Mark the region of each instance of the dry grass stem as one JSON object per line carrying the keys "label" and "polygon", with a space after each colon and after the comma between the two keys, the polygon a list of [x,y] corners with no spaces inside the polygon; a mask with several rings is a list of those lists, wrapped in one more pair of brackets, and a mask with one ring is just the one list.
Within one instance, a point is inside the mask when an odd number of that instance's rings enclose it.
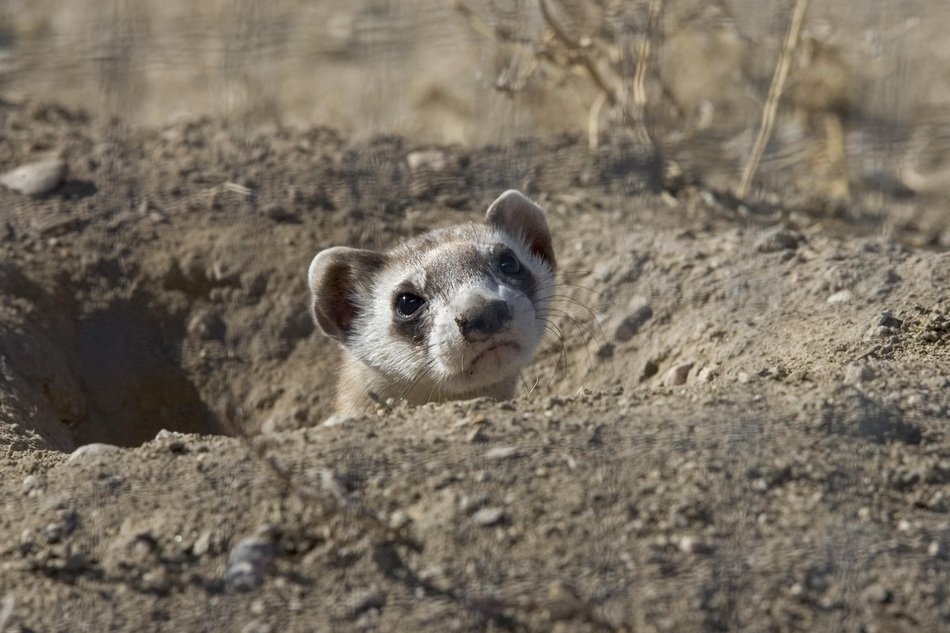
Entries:
{"label": "dry grass stem", "polygon": [[795,49],[799,41],[809,2],[805,0],[796,0],[792,17],[774,73],[763,111],[758,134],[736,190],[737,197],[741,199],[747,196],[773,128],[780,99],[786,83]]}

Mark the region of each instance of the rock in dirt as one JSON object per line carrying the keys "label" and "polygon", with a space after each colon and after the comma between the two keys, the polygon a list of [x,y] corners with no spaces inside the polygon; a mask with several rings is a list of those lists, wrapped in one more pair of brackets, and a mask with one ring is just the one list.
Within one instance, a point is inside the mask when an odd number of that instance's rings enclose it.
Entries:
{"label": "rock in dirt", "polygon": [[613,336],[614,340],[621,342],[629,341],[653,315],[653,309],[644,301],[635,299],[630,306],[630,312],[625,316],[621,318],[614,329]]}
{"label": "rock in dirt", "polygon": [[475,513],[472,517],[474,523],[482,527],[489,527],[501,523],[506,517],[504,510],[499,507],[486,507]]}
{"label": "rock in dirt", "polygon": [[354,591],[346,601],[348,611],[354,617],[359,615],[371,609],[381,609],[385,604],[387,596],[378,590],[368,589]]}
{"label": "rock in dirt", "polygon": [[681,552],[688,554],[705,554],[711,552],[711,547],[706,542],[699,538],[692,536],[684,536],[679,539],[678,546]]}
{"label": "rock in dirt", "polygon": [[322,421],[321,426],[326,427],[344,426],[356,422],[359,418],[338,412],[332,414]]}
{"label": "rock in dirt", "polygon": [[576,617],[577,613],[583,609],[583,604],[579,597],[575,588],[562,581],[558,580],[549,584],[546,608],[551,619],[555,621],[567,620]]}
{"label": "rock in dirt", "polygon": [[488,450],[485,454],[485,459],[495,460],[499,460],[511,458],[519,456],[517,449],[510,446],[499,446]]}
{"label": "rock in dirt", "polygon": [[852,363],[847,366],[845,370],[845,382],[851,384],[856,384],[873,380],[876,376],[874,370],[864,363]]}
{"label": "rock in dirt", "polygon": [[671,367],[664,376],[662,380],[663,385],[668,386],[676,386],[685,384],[687,380],[690,370],[694,367],[694,362],[684,362]]}
{"label": "rock in dirt", "polygon": [[192,553],[197,557],[203,556],[211,550],[212,536],[211,531],[204,531],[195,541],[192,547]]}
{"label": "rock in dirt", "polygon": [[263,215],[277,222],[286,223],[292,223],[296,224],[301,222],[301,217],[299,212],[295,210],[289,209],[279,204],[269,204],[262,209]]}
{"label": "rock in dirt", "polygon": [[91,443],[79,447],[73,451],[67,461],[70,463],[84,460],[92,458],[96,458],[115,453],[121,450],[120,447],[104,443]]}
{"label": "rock in dirt", "polygon": [[30,474],[25,477],[21,485],[21,488],[24,493],[28,493],[41,487],[41,483],[38,477],[34,474]]}
{"label": "rock in dirt", "polygon": [[653,360],[649,360],[644,363],[641,371],[639,381],[643,382],[656,375],[659,370],[659,366],[657,362]]}
{"label": "rock in dirt", "polygon": [[864,590],[863,595],[864,599],[869,603],[876,603],[881,604],[889,602],[891,598],[891,593],[887,588],[880,584],[875,583],[869,586]]}
{"label": "rock in dirt", "polygon": [[57,187],[65,177],[67,172],[66,163],[60,159],[53,159],[27,163],[0,175],[0,184],[10,189],[29,196],[39,196],[48,193]]}
{"label": "rock in dirt", "polygon": [[778,228],[764,234],[756,243],[756,251],[766,253],[778,252],[784,250],[795,250],[804,240],[803,236],[799,233],[790,229]]}
{"label": "rock in dirt", "polygon": [[835,305],[845,303],[852,299],[853,293],[849,290],[845,289],[834,293],[827,298],[826,302],[831,305]]}
{"label": "rock in dirt", "polygon": [[896,317],[889,311],[883,311],[878,321],[877,326],[890,328],[896,330],[901,328],[903,324],[902,320]]}
{"label": "rock in dirt", "polygon": [[438,172],[446,168],[446,156],[441,150],[422,150],[412,152],[407,155],[407,162],[412,172],[424,168]]}
{"label": "rock in dirt", "polygon": [[257,588],[262,585],[267,574],[273,569],[275,554],[275,547],[270,541],[255,537],[247,537],[239,541],[230,551],[225,576],[226,583],[240,591],[249,591]]}

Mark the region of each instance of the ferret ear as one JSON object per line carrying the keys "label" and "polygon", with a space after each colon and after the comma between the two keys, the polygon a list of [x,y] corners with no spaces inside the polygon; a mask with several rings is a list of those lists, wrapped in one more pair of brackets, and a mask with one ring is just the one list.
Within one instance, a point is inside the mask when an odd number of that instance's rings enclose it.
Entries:
{"label": "ferret ear", "polygon": [[543,210],[520,192],[515,190],[508,190],[496,199],[489,208],[486,215],[486,222],[514,236],[520,236],[525,240],[532,252],[539,256],[549,264],[553,271],[556,267],[556,260],[550,231]]}
{"label": "ferret ear", "polygon": [[342,247],[333,247],[319,252],[311,262],[308,273],[308,282],[311,295],[311,308],[315,322],[326,335],[344,342],[360,309],[358,298],[369,292],[372,276],[383,264],[386,258],[379,252]]}

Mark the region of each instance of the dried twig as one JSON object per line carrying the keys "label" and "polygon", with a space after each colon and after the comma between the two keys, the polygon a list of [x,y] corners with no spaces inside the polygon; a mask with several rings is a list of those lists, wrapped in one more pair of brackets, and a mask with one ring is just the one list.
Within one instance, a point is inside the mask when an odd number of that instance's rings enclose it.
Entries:
{"label": "dried twig", "polygon": [[[605,96],[612,107],[624,108],[624,100],[619,86],[609,80],[601,70],[595,58],[588,53],[586,42],[578,41],[571,37],[555,17],[551,11],[546,0],[539,0],[539,6],[545,22],[554,34],[556,38],[571,54],[571,61],[583,67],[595,85]],[[629,116],[629,112],[624,112],[625,118]]]}
{"label": "dried twig", "polygon": [[637,114],[642,120],[647,102],[647,98],[645,84],[649,58],[651,53],[652,41],[659,31],[659,21],[663,7],[663,0],[651,0],[649,7],[649,13],[647,31],[641,39],[639,45],[634,78],[633,95],[633,100],[637,110]]}
{"label": "dried twig", "polygon": [[757,170],[774,124],[779,102],[790,70],[793,54],[798,43],[808,5],[808,0],[796,0],[791,21],[783,45],[782,51],[774,72],[768,95],[763,110],[759,131],[751,153],[743,171],[739,185],[736,190],[737,197],[741,199],[747,196],[753,179]]}
{"label": "dried twig", "polygon": [[590,109],[588,117],[588,145],[590,150],[596,150],[599,145],[599,126],[600,116],[603,106],[607,102],[607,97],[606,93],[601,92],[594,101]]}
{"label": "dried twig", "polygon": [[[537,60],[544,60],[561,69],[581,69],[599,93],[588,111],[588,145],[595,150],[599,144],[600,116],[605,104],[609,104],[617,114],[621,124],[631,130],[637,140],[656,151],[658,145],[644,122],[647,102],[646,83],[654,41],[659,30],[664,0],[650,0],[646,30],[639,42],[631,96],[625,87],[623,72],[613,54],[597,38],[575,37],[561,23],[551,7],[549,0],[538,0],[538,7],[546,28],[544,36],[531,45],[535,63],[529,72],[533,72]],[[474,31],[488,38],[509,43],[512,38],[489,24],[461,0],[453,0],[453,4],[470,25]],[[522,85],[511,87],[509,81],[499,81],[499,89],[519,90]]]}
{"label": "dried twig", "polygon": [[483,36],[490,39],[495,39],[496,35],[495,30],[477,15],[466,3],[461,0],[455,0],[453,4],[456,10],[466,19],[473,30]]}

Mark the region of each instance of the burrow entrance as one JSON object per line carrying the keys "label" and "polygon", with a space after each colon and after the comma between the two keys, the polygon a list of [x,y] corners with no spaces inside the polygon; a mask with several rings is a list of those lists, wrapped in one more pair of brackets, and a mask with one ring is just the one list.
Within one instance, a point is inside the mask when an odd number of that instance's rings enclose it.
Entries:
{"label": "burrow entrance", "polygon": [[86,443],[99,442],[131,447],[152,439],[161,430],[209,434],[221,434],[227,431],[203,398],[193,376],[182,364],[182,346],[186,338],[186,311],[171,309],[146,291],[134,290],[125,296],[101,297],[91,296],[58,287],[53,293],[8,268],[2,278],[12,300],[0,317],[0,356],[3,370],[0,397],[14,423],[39,435],[52,449],[69,450]]}

